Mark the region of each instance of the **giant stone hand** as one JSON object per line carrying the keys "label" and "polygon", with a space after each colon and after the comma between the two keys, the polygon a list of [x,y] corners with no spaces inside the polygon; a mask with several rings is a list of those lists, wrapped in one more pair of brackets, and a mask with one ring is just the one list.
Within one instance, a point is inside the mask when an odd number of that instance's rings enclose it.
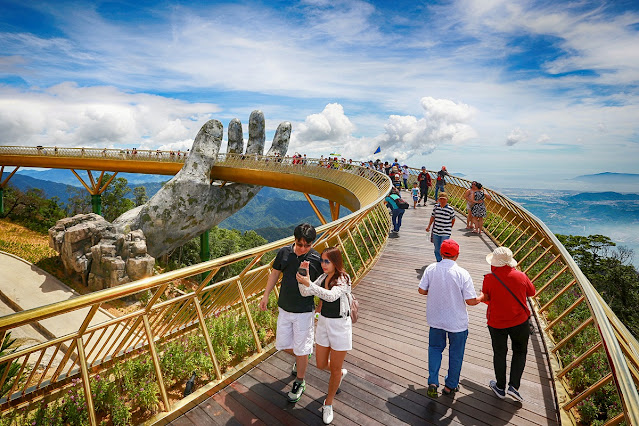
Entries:
{"label": "giant stone hand", "polygon": [[[185,243],[216,225],[246,205],[263,187],[254,185],[229,183],[223,186],[210,184],[210,171],[216,160],[221,144],[224,126],[217,120],[209,120],[200,130],[194,141],[193,145],[182,169],[168,182],[145,204],[127,212],[116,219],[113,223],[119,232],[127,232],[141,228],[147,240],[148,253],[156,258]],[[262,155],[265,141],[265,125],[263,113],[259,111],[252,111],[249,121],[249,137],[245,154]],[[267,155],[286,155],[291,132],[291,123],[284,122],[279,125]],[[241,122],[234,118],[229,124],[227,153],[242,154],[244,146]]]}

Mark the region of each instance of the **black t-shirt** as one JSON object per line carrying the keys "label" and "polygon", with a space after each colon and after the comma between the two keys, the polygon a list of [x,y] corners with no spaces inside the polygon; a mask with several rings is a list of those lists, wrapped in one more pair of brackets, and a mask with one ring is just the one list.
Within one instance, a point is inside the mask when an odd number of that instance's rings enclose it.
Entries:
{"label": "black t-shirt", "polygon": [[298,257],[294,251],[294,244],[280,249],[273,263],[273,268],[282,272],[282,279],[280,293],[278,302],[278,306],[287,312],[296,313],[312,312],[315,309],[313,296],[304,297],[300,294],[296,277],[297,270],[303,261],[309,261],[309,271],[311,281],[315,281],[322,272],[319,253],[314,248],[304,255]]}
{"label": "black t-shirt", "polygon": [[[340,311],[340,298],[332,302],[328,302],[324,300],[322,302],[321,315],[327,318],[341,318]],[[322,285],[325,289],[329,289],[326,277]]]}

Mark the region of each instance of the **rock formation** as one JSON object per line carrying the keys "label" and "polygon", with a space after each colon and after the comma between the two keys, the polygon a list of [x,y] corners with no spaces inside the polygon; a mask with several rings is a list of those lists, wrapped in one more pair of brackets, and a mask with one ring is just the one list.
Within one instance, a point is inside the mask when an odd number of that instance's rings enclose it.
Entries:
{"label": "rock formation", "polygon": [[78,215],[58,221],[56,225],[49,229],[49,245],[59,253],[66,271],[70,274],[79,275],[82,279],[83,283],[93,290],[100,290],[144,278],[152,275],[155,259],[147,254],[147,248],[144,233],[140,230],[135,230],[125,234],[117,232],[114,226],[98,215],[92,213]]}

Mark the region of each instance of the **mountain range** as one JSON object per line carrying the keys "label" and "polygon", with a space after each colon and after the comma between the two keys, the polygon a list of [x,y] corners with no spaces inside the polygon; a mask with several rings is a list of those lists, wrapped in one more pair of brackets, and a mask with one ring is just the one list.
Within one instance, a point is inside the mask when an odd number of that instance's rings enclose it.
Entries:
{"label": "mountain range", "polygon": [[625,173],[603,172],[603,173],[584,175],[576,176],[573,180],[597,184],[624,184],[622,185],[631,184],[639,184],[639,174]]}

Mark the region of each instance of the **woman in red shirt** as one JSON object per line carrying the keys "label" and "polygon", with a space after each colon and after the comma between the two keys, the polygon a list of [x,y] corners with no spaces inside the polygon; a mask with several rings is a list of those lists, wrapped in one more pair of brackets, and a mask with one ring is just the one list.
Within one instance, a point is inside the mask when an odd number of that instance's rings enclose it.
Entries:
{"label": "woman in red shirt", "polygon": [[[488,304],[487,315],[487,322],[491,337],[493,350],[493,362],[496,379],[490,382],[489,386],[497,396],[503,399],[507,394],[519,401],[524,401],[519,392],[522,373],[525,367],[528,341],[530,334],[528,319],[531,314],[527,304],[527,297],[535,296],[535,288],[529,278],[522,272],[515,269],[517,262],[513,257],[511,250],[506,247],[498,247],[485,258],[491,266],[492,273],[485,275],[483,283],[482,294],[478,299]],[[510,336],[512,347],[512,355],[509,382],[506,388],[506,358],[508,350],[508,340]]]}

